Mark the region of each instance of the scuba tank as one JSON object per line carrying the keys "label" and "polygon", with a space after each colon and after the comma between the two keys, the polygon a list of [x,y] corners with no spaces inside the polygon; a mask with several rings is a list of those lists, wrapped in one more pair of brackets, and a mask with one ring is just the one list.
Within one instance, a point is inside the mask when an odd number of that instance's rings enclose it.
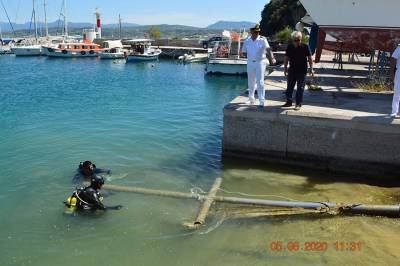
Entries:
{"label": "scuba tank", "polygon": [[74,191],[72,195],[69,197],[67,199],[64,203],[66,207],[65,213],[70,214],[74,213],[77,209],[78,199],[77,195],[77,191]]}

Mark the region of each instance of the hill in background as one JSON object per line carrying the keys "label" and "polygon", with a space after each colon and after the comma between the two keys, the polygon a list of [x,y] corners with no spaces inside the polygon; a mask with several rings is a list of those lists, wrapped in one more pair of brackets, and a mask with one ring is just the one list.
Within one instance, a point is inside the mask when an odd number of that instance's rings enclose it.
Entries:
{"label": "hill in background", "polygon": [[247,30],[255,25],[256,23],[245,21],[236,22],[230,21],[220,21],[208,26],[207,29],[211,29],[228,30],[234,29],[238,30],[239,29],[243,29],[243,28]]}
{"label": "hill in background", "polygon": [[[254,26],[255,23],[243,21],[239,22],[225,21],[220,21],[204,28],[182,25],[171,25],[167,24],[151,25],[141,25],[133,23],[122,23],[122,34],[123,38],[142,38],[152,26],[158,28],[162,34],[162,38],[181,38],[185,37],[200,38],[205,36],[221,34],[222,30],[239,30],[244,28],[248,30],[249,28]],[[16,35],[13,35],[9,23],[5,22],[0,22],[3,36],[8,37],[19,37],[28,36],[33,34],[33,26],[31,23],[13,24]],[[69,35],[81,35],[83,29],[94,28],[94,24],[85,22],[68,22]],[[102,24],[102,34],[104,38],[119,38],[119,24]],[[48,24],[50,35],[59,35],[62,33],[63,21],[58,20]],[[39,35],[44,35],[44,23],[38,22]]]}
{"label": "hill in background", "polygon": [[[92,28],[94,27],[94,23],[82,22],[68,22],[68,27],[72,29],[83,28]],[[15,31],[22,30],[26,30],[33,29],[34,27],[33,22],[32,24],[29,22],[28,22],[20,24],[12,23],[13,27]],[[0,22],[0,27],[3,33],[10,32],[13,30],[8,22]],[[56,20],[56,21],[48,23],[48,27],[51,28],[59,28],[63,27],[63,21],[59,20]],[[120,24],[104,24],[103,23],[102,28],[118,28]],[[139,24],[131,23],[122,23],[122,27],[133,27],[140,26]],[[38,22],[38,28],[43,28],[45,27],[44,22]]]}

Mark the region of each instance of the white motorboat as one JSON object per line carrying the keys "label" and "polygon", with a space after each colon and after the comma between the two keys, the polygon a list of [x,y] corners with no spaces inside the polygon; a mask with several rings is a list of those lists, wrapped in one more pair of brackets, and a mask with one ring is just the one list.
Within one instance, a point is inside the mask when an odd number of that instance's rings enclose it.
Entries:
{"label": "white motorboat", "polygon": [[180,62],[185,63],[190,63],[203,62],[207,61],[208,57],[208,53],[195,53],[193,52],[189,54],[184,54],[183,56],[179,56],[178,59]]}
{"label": "white motorboat", "polygon": [[127,56],[126,59],[127,62],[131,62],[150,61],[157,60],[162,51],[159,49],[151,47],[151,40],[147,39],[136,39],[132,40],[126,41],[130,46],[130,48]]}
{"label": "white motorboat", "polygon": [[115,47],[115,48],[104,49],[103,51],[99,53],[100,60],[101,59],[124,59],[126,54],[126,52],[123,48],[119,47]]}
{"label": "white motorboat", "polygon": [[127,50],[124,49],[121,41],[119,40],[107,40],[109,41],[104,41],[101,46],[105,49],[101,52],[99,54],[100,59],[123,59],[125,58],[127,54]]}
{"label": "white motorboat", "polygon": [[225,34],[229,34],[232,40],[233,41],[216,43],[212,53],[207,61],[205,70],[206,74],[236,75],[247,75],[247,58],[240,57],[240,48],[241,36],[237,33],[229,33],[224,31]]}

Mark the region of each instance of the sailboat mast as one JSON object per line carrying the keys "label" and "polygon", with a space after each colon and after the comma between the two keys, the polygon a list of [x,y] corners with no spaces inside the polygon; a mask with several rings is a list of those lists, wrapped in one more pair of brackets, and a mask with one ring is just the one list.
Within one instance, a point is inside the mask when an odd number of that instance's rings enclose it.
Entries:
{"label": "sailboat mast", "polygon": [[38,31],[37,26],[36,15],[35,4],[35,0],[31,1],[33,2],[33,16],[35,31],[35,38],[37,44],[38,38]]}
{"label": "sailboat mast", "polygon": [[47,0],[44,0],[44,11],[45,27],[45,34],[47,38],[49,34],[48,32],[48,28],[47,15],[46,8],[47,10]]}
{"label": "sailboat mast", "polygon": [[68,35],[68,28],[67,13],[67,0],[64,0],[64,36],[65,34],[64,39],[66,39]]}
{"label": "sailboat mast", "polygon": [[121,17],[119,13],[119,15],[119,39],[122,40],[122,32]]}

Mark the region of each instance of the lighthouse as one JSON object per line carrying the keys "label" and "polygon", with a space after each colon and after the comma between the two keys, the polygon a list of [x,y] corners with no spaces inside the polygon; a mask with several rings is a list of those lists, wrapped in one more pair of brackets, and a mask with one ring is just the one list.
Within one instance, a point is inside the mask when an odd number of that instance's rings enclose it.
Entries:
{"label": "lighthouse", "polygon": [[96,8],[96,13],[95,11],[96,19],[96,39],[101,39],[101,22],[100,15],[101,15],[99,10],[100,9]]}

